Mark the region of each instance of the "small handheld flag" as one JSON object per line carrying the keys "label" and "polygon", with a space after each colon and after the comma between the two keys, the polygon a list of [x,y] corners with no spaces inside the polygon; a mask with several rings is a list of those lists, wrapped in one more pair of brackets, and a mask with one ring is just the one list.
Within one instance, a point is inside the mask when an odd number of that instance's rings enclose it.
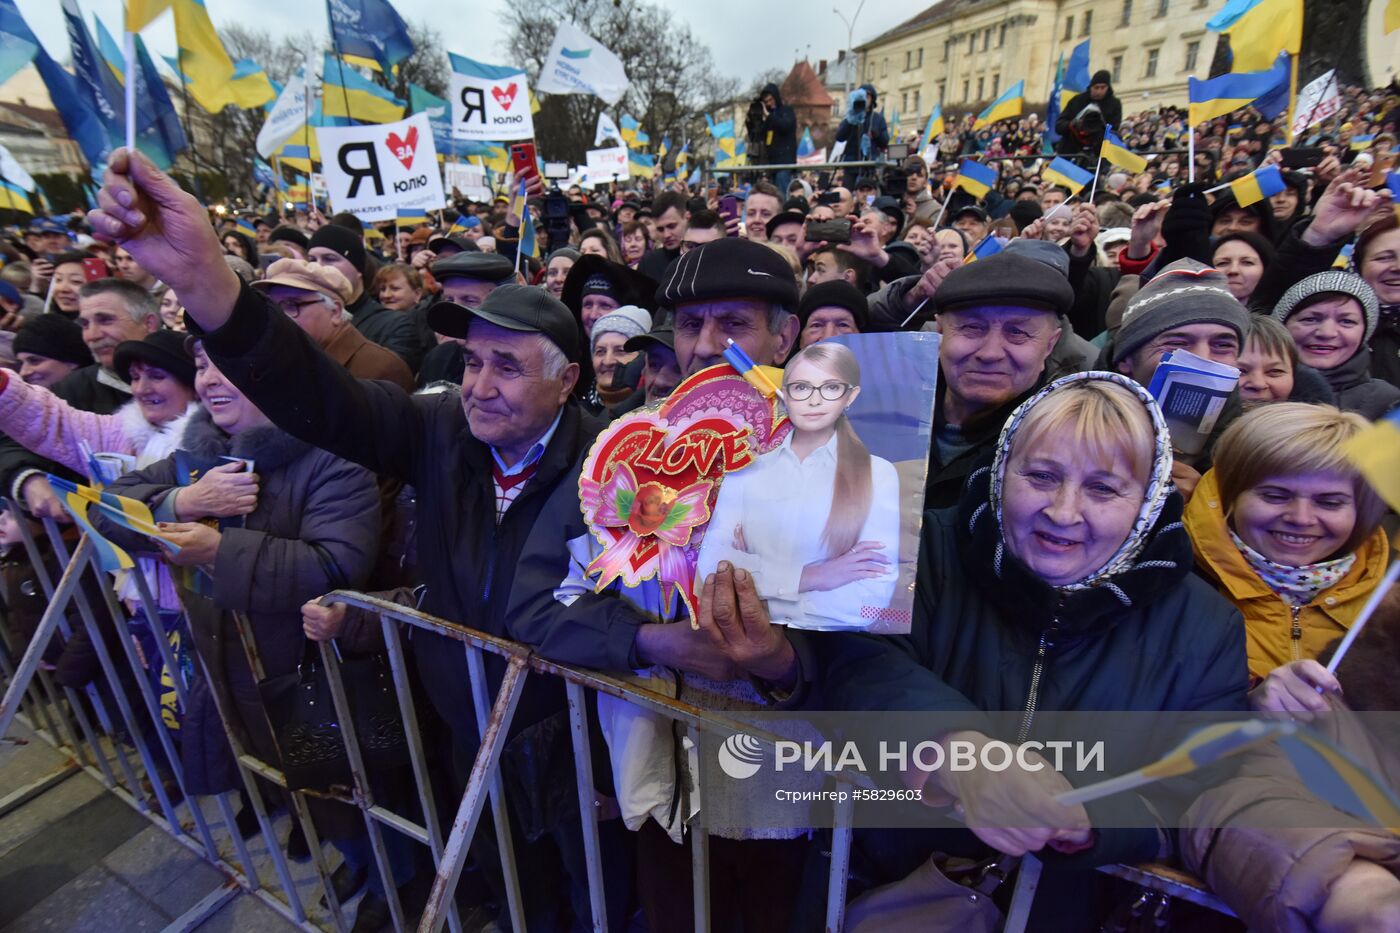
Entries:
{"label": "small handheld flag", "polygon": [[1112,126],[1107,126],[1105,132],[1100,156],[1105,160],[1132,173],[1140,173],[1146,170],[1147,160],[1131,151],[1127,146],[1114,132]]}
{"label": "small handheld flag", "polygon": [[955,185],[971,194],[978,199],[983,198],[997,183],[998,173],[996,169],[981,164],[971,160],[964,159],[960,164],[959,171]]}
{"label": "small handheld flag", "polygon": [[781,390],[763,370],[754,363],[740,346],[730,338],[722,354],[726,360],[743,378],[766,398],[776,396],[786,402]]}
{"label": "small handheld flag", "polygon": [[1286,186],[1280,171],[1276,165],[1270,165],[1230,182],[1229,186],[1240,207],[1247,207],[1282,191]]}
{"label": "small handheld flag", "polygon": [[944,133],[944,121],[941,111],[941,106],[935,104],[931,112],[923,133],[920,145],[921,151],[932,145],[934,139]]}
{"label": "small handheld flag", "polygon": [[1042,172],[1042,179],[1046,182],[1067,188],[1074,196],[1093,180],[1094,174],[1081,168],[1063,157],[1056,157]]}
{"label": "small handheld flag", "polygon": [[1308,790],[1315,796],[1340,810],[1368,823],[1395,832],[1400,830],[1400,802],[1388,788],[1341,750],[1309,729],[1297,728],[1280,739],[1279,744]]}
{"label": "small handheld flag", "polygon": [[1024,101],[1024,81],[1018,81],[1004,92],[985,109],[979,114],[974,123],[973,129],[977,130],[1001,120],[1019,116],[1022,112]]}
{"label": "small handheld flag", "polygon": [[1273,67],[1263,71],[1223,74],[1217,77],[1204,80],[1189,78],[1188,85],[1189,107],[1189,125],[1195,126],[1249,105],[1288,84],[1290,77],[1289,59],[1286,54],[1280,56]]}
{"label": "small handheld flag", "polygon": [[964,260],[964,264],[969,264],[973,262],[991,257],[1002,251],[1004,247],[999,239],[994,234],[988,234],[970,251]]}
{"label": "small handheld flag", "polygon": [[427,213],[425,209],[398,209],[396,217],[396,230],[412,230],[428,222]]}

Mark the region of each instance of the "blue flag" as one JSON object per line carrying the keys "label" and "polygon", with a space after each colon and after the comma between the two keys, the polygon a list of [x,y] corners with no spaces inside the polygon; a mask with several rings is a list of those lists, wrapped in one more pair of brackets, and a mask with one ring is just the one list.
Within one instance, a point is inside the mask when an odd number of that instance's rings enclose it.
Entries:
{"label": "blue flag", "polygon": [[[137,146],[163,169],[169,168],[177,154],[187,148],[187,140],[168,92],[140,35],[134,37],[138,66],[135,73],[138,135]],[[153,152],[158,152],[161,157],[157,159]]]}
{"label": "blue flag", "polygon": [[0,0],[0,84],[2,84],[34,59],[36,54],[40,49],[40,45],[15,5],[14,0]]}
{"label": "blue flag", "polygon": [[71,47],[75,90],[91,111],[97,115],[102,123],[111,145],[119,145],[123,139],[121,110],[122,88],[116,77],[100,55],[96,43],[86,27],[75,0],[63,0],[62,7]]}
{"label": "blue flag", "polygon": [[413,54],[414,46],[409,37],[406,24],[388,0],[327,0],[332,40],[339,54],[375,60],[386,73],[396,64]]}
{"label": "blue flag", "polygon": [[265,185],[271,187],[276,187],[278,180],[271,166],[260,158],[254,158],[253,163],[252,176],[255,183],[261,185]]}
{"label": "blue flag", "polygon": [[452,156],[458,154],[452,135],[452,118],[448,101],[435,95],[415,84],[409,84],[409,114],[425,113],[428,117],[436,150],[439,155]]}
{"label": "blue flag", "polygon": [[54,61],[41,47],[35,55],[34,63],[46,87],[55,109],[59,114],[69,135],[78,145],[91,170],[95,173],[104,172],[112,147],[112,141],[101,115],[93,109],[83,94],[79,92],[76,79]]}

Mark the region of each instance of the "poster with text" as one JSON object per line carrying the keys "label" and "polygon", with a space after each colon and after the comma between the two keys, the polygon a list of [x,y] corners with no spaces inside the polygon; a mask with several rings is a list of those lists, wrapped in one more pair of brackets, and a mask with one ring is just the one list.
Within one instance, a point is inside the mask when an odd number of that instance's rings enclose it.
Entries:
{"label": "poster with text", "polygon": [[322,171],[335,210],[351,212],[364,221],[393,220],[399,210],[412,209],[437,210],[446,204],[428,116],[421,113],[394,123],[347,127],[319,127],[316,131],[322,159]]}
{"label": "poster with text", "polygon": [[454,72],[451,77],[452,131],[454,139],[481,142],[497,142],[530,139],[535,136],[527,77],[523,72],[496,79]]}
{"label": "poster with text", "polygon": [[630,174],[628,152],[625,146],[618,146],[609,148],[590,150],[586,152],[586,164],[588,177],[592,183],[606,182],[616,179],[628,178]]}

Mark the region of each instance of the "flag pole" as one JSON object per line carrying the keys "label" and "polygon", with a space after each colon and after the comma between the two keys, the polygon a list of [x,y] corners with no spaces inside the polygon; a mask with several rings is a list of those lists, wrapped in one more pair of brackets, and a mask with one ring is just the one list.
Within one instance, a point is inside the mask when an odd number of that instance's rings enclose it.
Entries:
{"label": "flag pole", "polygon": [[330,33],[332,46],[335,56],[340,79],[342,94],[345,105],[346,119],[353,120],[348,98],[348,89],[345,84],[344,73],[344,64],[341,52],[339,48],[333,18],[330,7],[330,0],[327,0],[327,7],[328,25]]}
{"label": "flag pole", "polygon": [[124,64],[125,142],[126,148],[130,151],[135,151],[136,131],[136,76],[137,68],[135,46],[135,34],[127,29],[124,33]]}
{"label": "flag pole", "polygon": [[1328,673],[1335,673],[1344,657],[1376,610],[1379,604],[1400,577],[1400,562],[1394,562],[1390,567],[1380,584],[1375,589],[1346,634],[1327,666]]}
{"label": "flag pole", "polygon": [[1103,158],[1101,145],[1099,156],[1096,165],[1089,195],[1086,203],[1092,205],[1096,194],[1097,185],[1100,175]]}

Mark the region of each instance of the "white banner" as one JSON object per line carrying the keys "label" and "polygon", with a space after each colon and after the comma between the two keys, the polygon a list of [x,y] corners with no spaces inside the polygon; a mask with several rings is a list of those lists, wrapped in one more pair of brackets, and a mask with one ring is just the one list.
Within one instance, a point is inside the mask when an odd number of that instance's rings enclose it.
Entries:
{"label": "white banner", "polygon": [[286,84],[258,134],[256,142],[256,149],[259,155],[266,159],[279,150],[292,135],[302,129],[306,122],[306,83],[300,71]]}
{"label": "white banner", "polygon": [[617,143],[623,143],[623,137],[621,131],[608,113],[602,110],[599,114],[595,135],[594,145],[599,146],[609,139]]}
{"label": "white banner", "polygon": [[444,164],[444,190],[450,194],[454,189],[467,198],[478,201],[490,201],[491,193],[486,184],[486,177],[484,169],[468,164],[449,162]]}
{"label": "white banner", "polygon": [[629,83],[623,64],[617,56],[572,24],[561,22],[540,74],[537,89],[545,92],[567,94],[592,94],[615,106],[626,93]]}
{"label": "white banner", "polygon": [[421,113],[394,123],[348,127],[320,127],[316,130],[327,187],[336,210],[350,212],[367,221],[394,219],[399,209],[435,210],[446,206],[428,115]]}
{"label": "white banner", "polygon": [[482,142],[512,141],[533,138],[534,132],[527,78],[523,72],[496,80],[453,72],[451,78],[453,139]]}
{"label": "white banner", "polygon": [[1299,92],[1294,112],[1295,117],[1291,129],[1292,135],[1296,136],[1309,127],[1336,114],[1341,108],[1342,103],[1337,79],[1334,70],[1330,70],[1308,84]]}
{"label": "white banner", "polygon": [[628,178],[630,174],[627,150],[624,145],[610,148],[590,150],[586,153],[588,175],[595,183],[602,180],[611,180],[615,177],[619,179]]}

